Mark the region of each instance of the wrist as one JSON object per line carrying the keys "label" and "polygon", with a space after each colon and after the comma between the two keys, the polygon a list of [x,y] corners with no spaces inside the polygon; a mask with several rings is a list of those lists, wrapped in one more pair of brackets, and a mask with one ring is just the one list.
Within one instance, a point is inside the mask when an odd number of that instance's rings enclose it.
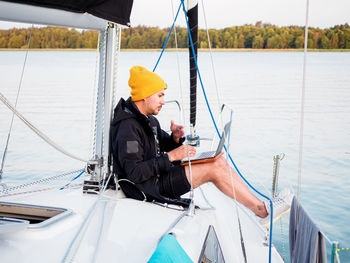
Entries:
{"label": "wrist", "polygon": [[172,138],[174,142],[179,143],[179,138],[176,138],[174,135],[174,133],[172,133]]}

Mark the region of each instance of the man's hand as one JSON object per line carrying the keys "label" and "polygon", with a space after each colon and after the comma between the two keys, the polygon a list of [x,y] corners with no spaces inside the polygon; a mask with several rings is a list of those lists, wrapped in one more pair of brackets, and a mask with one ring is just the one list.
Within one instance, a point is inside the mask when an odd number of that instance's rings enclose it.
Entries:
{"label": "man's hand", "polygon": [[190,158],[196,154],[196,150],[193,146],[187,145],[183,145],[167,153],[169,157],[171,162],[181,160],[187,157],[189,153]]}
{"label": "man's hand", "polygon": [[179,143],[180,138],[183,138],[185,134],[184,130],[184,126],[178,125],[175,124],[173,120],[171,120],[171,124],[170,128],[172,132],[173,140],[177,143]]}

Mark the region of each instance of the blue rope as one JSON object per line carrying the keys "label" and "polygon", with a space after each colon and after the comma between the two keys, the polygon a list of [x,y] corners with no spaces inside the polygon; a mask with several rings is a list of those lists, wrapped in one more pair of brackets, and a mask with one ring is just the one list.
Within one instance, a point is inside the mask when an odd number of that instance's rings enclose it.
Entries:
{"label": "blue rope", "polygon": [[75,177],[68,183],[64,186],[59,189],[59,190],[63,190],[64,189],[75,180],[79,178],[85,171],[84,170]]}
{"label": "blue rope", "polygon": [[[240,171],[233,160],[231,156],[227,151],[226,146],[224,146],[229,158],[235,169],[240,176],[247,184],[247,185],[257,193],[263,197],[269,200],[270,204],[271,211],[270,212],[271,217],[270,218],[270,226],[269,249],[269,262],[271,263],[271,246],[272,242],[273,216],[273,209],[272,200],[268,197],[265,195],[261,193],[249,183],[241,173]],[[195,54],[192,38],[190,32],[185,6],[183,0],[181,0],[181,2],[172,26],[166,41],[163,47],[163,49],[153,70],[153,72],[155,71],[162,56],[165,48],[167,44],[171,33],[178,15],[179,11],[182,5],[185,16],[189,38],[191,45],[192,53]],[[213,123],[216,131],[219,137],[221,138],[221,136],[213,115],[212,111],[210,107],[204,87],[198,66],[196,56],[194,56],[194,57],[196,68],[200,82],[203,93],[207,107]]]}
{"label": "blue rope", "polygon": [[[272,202],[270,198],[261,193],[248,182],[241,173],[236,165],[233,160],[231,156],[227,151],[226,146],[225,149],[228,155],[231,162],[242,179],[257,193],[265,198],[269,200],[271,209],[270,226],[270,230],[269,251],[269,262],[271,262],[271,251],[272,237],[273,208]],[[201,76],[199,70],[197,60],[195,55],[194,58],[198,75],[203,93],[206,103],[208,109],[217,133],[220,138],[220,133],[214,118],[208,101],[204,87]],[[185,16],[187,27],[189,37],[193,54],[195,54],[194,49],[193,43],[187,18],[186,13],[186,12],[183,0],[181,0],[182,5]]]}
{"label": "blue rope", "polygon": [[155,71],[162,56],[164,52],[165,48],[166,47],[168,42],[174,26],[178,16],[182,3],[180,3],[178,10],[171,28],[167,38],[164,45],[163,44],[163,48],[162,51],[160,55],[152,72],[154,72]]}

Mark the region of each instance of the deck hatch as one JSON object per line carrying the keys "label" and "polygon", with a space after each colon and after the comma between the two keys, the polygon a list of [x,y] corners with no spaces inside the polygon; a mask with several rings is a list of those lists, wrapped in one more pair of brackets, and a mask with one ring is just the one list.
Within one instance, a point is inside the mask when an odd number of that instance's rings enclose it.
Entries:
{"label": "deck hatch", "polygon": [[11,219],[20,220],[25,220],[29,222],[29,228],[36,227],[40,227],[46,225],[62,218],[72,213],[70,210],[63,208],[33,205],[27,204],[23,204],[7,202],[0,202],[0,217]]}

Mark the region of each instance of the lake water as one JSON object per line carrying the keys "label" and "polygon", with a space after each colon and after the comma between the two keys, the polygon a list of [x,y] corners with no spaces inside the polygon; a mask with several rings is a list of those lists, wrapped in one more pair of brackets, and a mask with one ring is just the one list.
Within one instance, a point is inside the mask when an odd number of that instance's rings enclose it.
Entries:
{"label": "lake water", "polygon": [[[299,139],[303,54],[291,52],[272,53],[262,52],[213,52],[218,92],[217,96],[209,53],[199,52],[199,67],[208,99],[217,121],[219,104],[224,103],[234,109],[231,140],[231,155],[243,175],[260,190],[267,194],[270,190],[274,155],[284,153],[285,157],[281,162],[279,184],[280,188],[291,186],[296,193],[298,173]],[[350,247],[350,87],[350,53],[308,53],[307,66],[303,160],[301,195],[301,202],[311,216],[329,238],[340,242],[340,247]],[[56,52],[30,52],[24,74],[17,110],[53,140],[70,152],[87,159],[90,155],[92,105],[96,72],[96,52]],[[41,140],[15,117],[2,182],[12,185],[81,168],[85,165],[57,152]],[[175,99],[188,105],[188,53],[166,52],[156,71],[167,81],[166,100]],[[13,52],[1,51],[0,56],[0,91],[14,104],[25,52]],[[129,89],[127,83],[131,66],[140,64],[152,70],[160,52],[121,52],[117,80],[120,84],[117,97],[128,97]],[[212,137],[214,131],[200,87],[198,96],[197,131],[203,137]],[[288,220],[285,216],[282,224],[276,223],[274,240],[282,255],[288,254]],[[11,112],[0,102],[0,157],[4,149],[11,119]],[[171,119],[182,122],[174,105],[165,106],[159,117],[166,130],[169,126]],[[340,252],[341,262],[350,262],[350,251]],[[184,106],[185,127],[188,132],[189,106]],[[180,82],[178,70],[177,57],[180,62]],[[223,115],[224,120],[228,118],[228,112]],[[202,141],[205,145],[211,142]]]}

